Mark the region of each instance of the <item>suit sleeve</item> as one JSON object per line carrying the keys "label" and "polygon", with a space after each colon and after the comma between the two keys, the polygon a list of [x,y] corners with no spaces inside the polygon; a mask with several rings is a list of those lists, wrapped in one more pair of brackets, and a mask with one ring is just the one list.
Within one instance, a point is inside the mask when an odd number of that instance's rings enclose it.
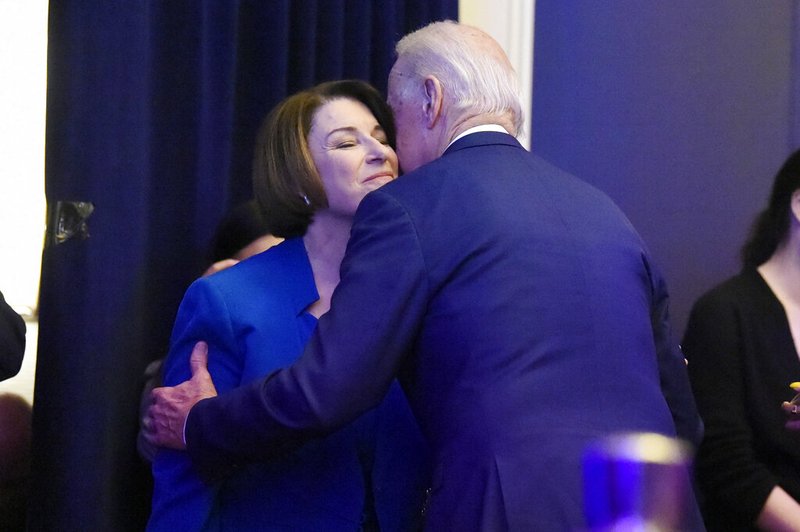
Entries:
{"label": "suit sleeve", "polygon": [[351,421],[382,399],[418,332],[427,300],[427,285],[422,255],[414,226],[409,216],[393,198],[379,190],[368,195],[359,207],[341,273],[341,281],[333,296],[331,310],[322,317],[302,356],[292,365],[251,384],[215,398],[202,401],[193,408],[187,420],[187,448],[196,467],[208,478],[217,478],[244,462],[270,459],[297,446],[305,440],[331,431]]}
{"label": "suit sleeve", "polygon": [[669,299],[665,281],[657,272],[651,270],[653,278],[653,305],[651,313],[651,319],[657,355],[661,388],[670,410],[676,429],[677,436],[687,441],[697,448],[702,440],[704,427],[695,402],[689,379],[686,362],[679,346],[672,333],[669,315]]}
{"label": "suit sleeve", "polygon": [[[172,386],[191,378],[189,360],[193,345],[200,340],[205,340],[209,345],[209,370],[219,391],[223,391],[238,386],[241,373],[241,360],[229,314],[223,299],[213,285],[205,279],[197,281],[189,288],[179,309],[173,331],[170,350],[164,366],[164,385]],[[185,452],[163,449],[156,456],[153,462],[154,489],[153,506],[147,531],[200,530],[213,522],[216,487],[203,482]]]}
{"label": "suit sleeve", "polygon": [[683,342],[689,361],[690,377],[706,427],[706,435],[697,457],[696,468],[704,491],[711,493],[719,501],[734,501],[736,512],[746,522],[755,522],[769,494],[779,482],[756,457],[753,430],[749,422],[747,395],[744,385],[746,378],[741,350],[744,345],[734,305],[724,298],[713,294],[699,300],[692,310]]}
{"label": "suit sleeve", "polygon": [[21,367],[23,359],[25,347],[25,335],[26,327],[24,321],[6,302],[3,297],[2,293],[0,293],[0,381],[12,377],[18,373]]}

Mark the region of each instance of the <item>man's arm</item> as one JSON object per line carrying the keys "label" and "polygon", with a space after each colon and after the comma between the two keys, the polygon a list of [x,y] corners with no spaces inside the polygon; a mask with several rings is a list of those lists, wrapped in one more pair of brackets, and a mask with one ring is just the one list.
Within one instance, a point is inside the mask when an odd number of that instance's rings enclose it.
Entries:
{"label": "man's arm", "polygon": [[[204,395],[205,376],[199,376],[194,384],[168,391],[162,389],[154,392],[154,422],[174,433],[182,412],[191,409],[186,423],[186,443],[195,467],[208,479],[224,474],[242,463],[269,459],[290,450],[306,440],[329,432],[350,421],[382,399],[417,334],[427,301],[427,288],[421,252],[413,224],[403,209],[389,196],[379,190],[367,196],[358,211],[342,269],[341,281],[333,296],[331,310],[320,319],[316,331],[299,360],[289,367],[275,372],[265,378],[212,399],[201,400],[192,409],[191,405]],[[167,412],[174,401],[177,415],[171,420],[160,419],[159,412]]]}
{"label": "man's arm", "polygon": [[24,321],[6,302],[3,297],[2,293],[0,293],[0,380],[4,380],[17,374],[21,368],[25,347],[25,337],[26,327]]}
{"label": "man's arm", "polygon": [[676,428],[677,436],[687,441],[697,448],[703,438],[703,424],[696,405],[688,376],[686,360],[673,336],[669,315],[669,297],[665,282],[658,272],[650,264],[654,295],[651,319],[659,367],[661,388],[670,409]]}

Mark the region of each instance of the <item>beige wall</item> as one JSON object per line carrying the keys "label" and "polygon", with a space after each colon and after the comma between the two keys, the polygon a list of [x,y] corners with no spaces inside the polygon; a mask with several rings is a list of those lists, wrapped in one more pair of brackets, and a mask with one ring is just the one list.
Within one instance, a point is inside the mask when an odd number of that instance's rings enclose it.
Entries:
{"label": "beige wall", "polygon": [[525,119],[524,131],[517,137],[523,145],[530,148],[533,51],[533,39],[535,0],[459,0],[459,20],[464,23],[479,27],[494,37],[506,51],[520,79],[520,88]]}
{"label": "beige wall", "polygon": [[26,317],[28,330],[26,353],[23,366],[18,376],[0,383],[0,392],[14,392],[32,401],[38,327],[34,314],[37,302],[45,215],[44,182],[44,162],[46,87],[46,57],[48,0],[0,0],[0,68],[3,78],[0,88],[0,208],[0,290],[9,304],[19,313]]}

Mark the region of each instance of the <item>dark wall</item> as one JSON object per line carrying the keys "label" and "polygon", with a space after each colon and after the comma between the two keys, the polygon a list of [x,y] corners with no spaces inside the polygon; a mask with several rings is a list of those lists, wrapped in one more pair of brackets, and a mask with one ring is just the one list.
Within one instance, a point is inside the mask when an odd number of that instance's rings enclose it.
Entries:
{"label": "dark wall", "polygon": [[673,323],[678,335],[682,334],[691,304],[703,291],[739,270],[738,252],[756,212],[764,206],[774,173],[800,141],[798,114],[798,71],[800,51],[798,25],[800,1],[782,0],[760,3],[747,0],[577,2],[566,0],[537,0],[536,9],[532,150],[611,194],[643,236],[664,271],[671,288]]}

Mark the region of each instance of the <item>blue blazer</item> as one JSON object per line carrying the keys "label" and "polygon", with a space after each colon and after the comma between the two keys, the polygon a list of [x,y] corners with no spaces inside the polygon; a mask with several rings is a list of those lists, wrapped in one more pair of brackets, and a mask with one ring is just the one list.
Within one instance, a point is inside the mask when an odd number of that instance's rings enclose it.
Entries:
{"label": "blue blazer", "polygon": [[[245,466],[224,481],[206,485],[199,479],[186,453],[164,450],[156,456],[153,466],[155,488],[149,530],[298,530],[357,531],[363,522],[378,520],[382,530],[409,530],[419,519],[428,476],[424,444],[401,390],[396,384],[387,399],[355,422],[322,439],[316,439],[270,463]],[[302,240],[295,238],[213,276],[199,279],[189,288],[179,309],[164,373],[165,385],[174,385],[190,377],[188,359],[194,344],[201,338],[209,343],[209,370],[220,394],[292,363],[301,352],[318,321],[304,309],[319,298]]]}
{"label": "blue blazer", "polygon": [[[200,401],[190,413],[187,424],[188,449],[197,468],[210,477],[226,472],[233,464],[289,450],[306,431],[338,427],[380,400],[397,374],[432,450],[434,470],[425,526],[430,530],[584,530],[581,457],[588,442],[622,431],[649,431],[699,442],[703,430],[688,383],[684,359],[669,329],[666,288],[639,236],[612,201],[596,189],[527,152],[511,135],[486,131],[467,135],[453,144],[442,157],[367,195],[358,209],[331,311],[323,317],[302,357],[290,367],[216,399]],[[689,515],[685,529],[703,528],[694,501],[688,501]]]}

